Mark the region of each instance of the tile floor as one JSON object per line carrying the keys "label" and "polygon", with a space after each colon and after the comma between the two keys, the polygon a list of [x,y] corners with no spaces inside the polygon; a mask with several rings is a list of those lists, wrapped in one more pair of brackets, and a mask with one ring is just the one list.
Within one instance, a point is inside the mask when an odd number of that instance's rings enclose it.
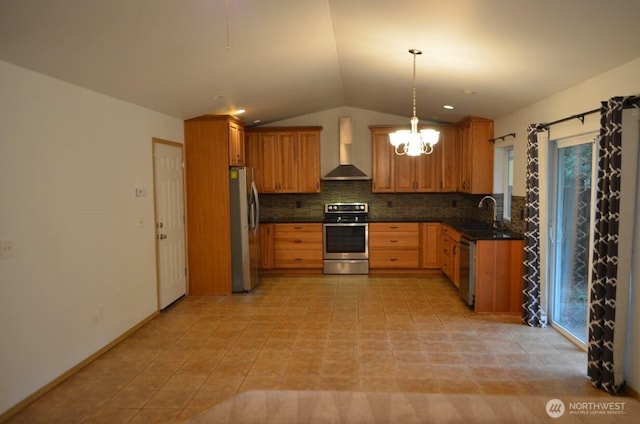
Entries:
{"label": "tile floor", "polygon": [[181,300],[120,344],[14,416],[9,422],[113,423],[170,422],[184,420],[243,391],[254,389],[329,390],[446,393],[521,394],[557,396],[607,396],[592,387],[586,377],[586,354],[552,329],[529,328],[520,324],[519,316],[475,315],[460,301],[452,285],[441,276],[315,276],[267,276],[253,294],[224,297],[194,296]]}

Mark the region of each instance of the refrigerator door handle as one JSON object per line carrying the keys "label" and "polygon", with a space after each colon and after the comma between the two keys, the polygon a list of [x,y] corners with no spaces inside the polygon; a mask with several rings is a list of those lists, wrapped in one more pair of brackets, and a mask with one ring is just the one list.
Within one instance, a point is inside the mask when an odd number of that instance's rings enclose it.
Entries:
{"label": "refrigerator door handle", "polygon": [[250,214],[250,226],[254,233],[254,235],[257,235],[259,224],[259,220],[260,212],[258,191],[255,182],[251,182],[251,200],[250,205],[251,203]]}

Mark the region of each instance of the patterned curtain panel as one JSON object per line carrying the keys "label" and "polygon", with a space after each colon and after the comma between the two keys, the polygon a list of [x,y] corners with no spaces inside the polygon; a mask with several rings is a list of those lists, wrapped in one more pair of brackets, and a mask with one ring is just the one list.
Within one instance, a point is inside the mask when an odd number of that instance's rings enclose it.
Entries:
{"label": "patterned curtain panel", "polygon": [[615,97],[601,104],[601,126],[598,151],[596,198],[596,211],[594,225],[594,246],[588,330],[588,374],[594,386],[599,387],[611,394],[617,393],[625,383],[622,371],[626,327],[616,328],[616,308],[619,307],[620,321],[626,321],[626,305],[618,305],[616,294],[618,288],[618,245],[621,175],[622,122],[623,108],[633,106],[638,107],[638,98]]}
{"label": "patterned curtain panel", "polygon": [[532,125],[528,126],[527,151],[527,158],[525,212],[525,223],[526,227],[524,235],[525,249],[525,256],[524,263],[525,269],[523,289],[523,303],[522,322],[527,325],[537,327],[544,327],[546,323],[541,319],[540,286],[540,205],[538,143],[538,125]]}

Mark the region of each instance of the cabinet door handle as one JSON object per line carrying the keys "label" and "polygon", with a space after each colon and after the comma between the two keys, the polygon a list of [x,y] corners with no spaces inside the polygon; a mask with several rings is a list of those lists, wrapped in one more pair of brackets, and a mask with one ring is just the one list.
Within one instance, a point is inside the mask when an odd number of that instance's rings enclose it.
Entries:
{"label": "cabinet door handle", "polygon": [[300,226],[295,226],[294,229],[297,230],[302,230],[302,227]]}
{"label": "cabinet door handle", "polygon": [[293,240],[293,242],[298,244],[302,243],[302,240],[298,239],[294,239],[296,240]]}
{"label": "cabinet door handle", "polygon": [[398,243],[398,240],[390,240],[390,243]]}
{"label": "cabinet door handle", "polygon": [[456,247],[458,247],[454,245],[453,248],[453,253],[455,256],[456,252]]}
{"label": "cabinet door handle", "polygon": [[391,226],[388,228],[393,229],[398,229],[398,226]]}
{"label": "cabinet door handle", "polygon": [[398,258],[390,258],[390,261],[393,262],[398,261]]}

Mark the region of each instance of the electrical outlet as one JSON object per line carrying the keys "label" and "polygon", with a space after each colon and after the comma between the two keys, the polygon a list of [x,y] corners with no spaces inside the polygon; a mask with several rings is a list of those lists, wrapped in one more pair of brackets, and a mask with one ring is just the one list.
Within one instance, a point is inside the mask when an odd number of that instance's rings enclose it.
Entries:
{"label": "electrical outlet", "polygon": [[13,241],[9,240],[3,240],[5,241],[0,241],[0,258],[8,258],[13,256]]}

